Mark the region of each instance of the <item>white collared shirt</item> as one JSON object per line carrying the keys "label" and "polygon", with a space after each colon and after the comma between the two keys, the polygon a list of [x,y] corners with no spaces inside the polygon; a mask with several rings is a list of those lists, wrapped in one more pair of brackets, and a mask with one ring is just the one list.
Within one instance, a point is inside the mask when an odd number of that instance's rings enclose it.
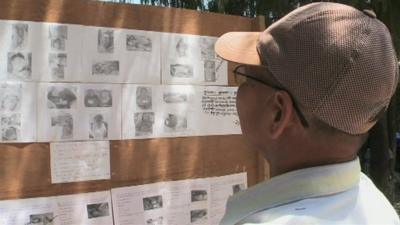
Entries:
{"label": "white collared shirt", "polygon": [[358,158],[350,162],[309,168],[293,171],[273,178],[267,181],[254,186],[231,197],[228,201],[225,215],[220,224],[225,225],[286,224],[339,224],[343,225],[364,224],[400,224],[399,218],[395,211],[383,194],[378,190],[368,177],[361,173],[359,162]]}

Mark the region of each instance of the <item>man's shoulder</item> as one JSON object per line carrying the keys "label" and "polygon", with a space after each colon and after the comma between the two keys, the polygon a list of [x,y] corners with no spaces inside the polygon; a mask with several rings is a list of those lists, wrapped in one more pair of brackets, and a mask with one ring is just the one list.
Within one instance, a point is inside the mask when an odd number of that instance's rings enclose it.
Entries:
{"label": "man's shoulder", "polygon": [[400,224],[399,218],[395,211],[389,202],[385,197],[365,175],[361,175],[359,184],[351,189],[340,193],[312,198],[305,199],[289,203],[265,210],[256,213],[240,223],[244,225],[277,224],[354,224]]}

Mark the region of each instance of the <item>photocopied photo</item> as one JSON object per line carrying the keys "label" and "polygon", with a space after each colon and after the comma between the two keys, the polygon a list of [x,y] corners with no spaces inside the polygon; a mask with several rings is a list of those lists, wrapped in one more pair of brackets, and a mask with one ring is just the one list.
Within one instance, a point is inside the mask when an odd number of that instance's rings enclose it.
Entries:
{"label": "photocopied photo", "polygon": [[1,135],[2,141],[16,141],[20,139],[21,121],[21,115],[16,113],[9,115],[2,115],[1,118]]}
{"label": "photocopied photo", "polygon": [[108,127],[109,129],[108,115],[104,113],[95,113],[90,115],[90,125],[89,138],[92,139],[104,139],[108,138]]}
{"label": "photocopied photo", "polygon": [[192,190],[191,193],[191,202],[206,201],[207,201],[207,191],[205,190]]}
{"label": "photocopied photo", "polygon": [[143,198],[143,206],[145,211],[156,209],[162,208],[163,207],[163,203],[162,196],[160,195],[155,196],[147,197]]}
{"label": "photocopied photo", "polygon": [[188,122],[186,116],[184,116],[177,114],[171,113],[169,113],[165,115],[164,120],[164,130],[167,132],[173,132],[186,130],[188,126],[187,127]]}
{"label": "photocopied photo", "polygon": [[176,103],[183,103],[188,101],[188,95],[185,93],[175,92],[171,91],[169,92],[165,92],[163,95],[163,100],[164,102],[169,104]]}
{"label": "photocopied photo", "polygon": [[194,74],[194,70],[192,65],[184,64],[171,64],[170,67],[170,75],[175,78],[193,78]]}
{"label": "photocopied photo", "polygon": [[146,219],[146,224],[144,225],[164,225],[163,220],[164,222],[164,217],[162,216],[158,216],[160,217]]}
{"label": "photocopied photo", "polygon": [[28,37],[28,31],[29,27],[28,24],[22,23],[17,23],[10,25],[12,26],[11,37],[11,48],[14,49],[23,50],[27,47]]}
{"label": "photocopied photo", "polygon": [[153,128],[155,120],[155,116],[154,112],[136,112],[138,113],[134,113],[135,131],[135,136],[139,136],[152,135],[153,133]]}
{"label": "photocopied photo", "polygon": [[85,107],[112,107],[112,100],[113,98],[111,89],[93,88],[89,88],[84,91],[84,103]]}
{"label": "photocopied photo", "polygon": [[65,70],[67,66],[67,54],[65,53],[50,53],[49,56],[49,69],[51,77],[56,80],[61,80],[65,78]]}
{"label": "photocopied photo", "polygon": [[194,210],[190,211],[190,221],[191,223],[195,223],[206,222],[208,217],[207,216],[207,209],[202,209],[198,210]]}
{"label": "photocopied photo", "polygon": [[73,139],[74,135],[74,119],[72,114],[64,112],[58,112],[51,116],[51,125],[52,131],[56,132],[59,139],[63,140],[66,139]]}
{"label": "photocopied photo", "polygon": [[115,76],[119,75],[119,70],[120,66],[119,65],[119,61],[113,60],[111,61],[106,61],[94,62],[92,65],[92,75],[107,76]]}
{"label": "photocopied photo", "polygon": [[153,103],[152,96],[152,87],[150,87],[138,86],[136,90],[136,104],[139,109],[144,110],[148,110],[152,108],[152,101]]}
{"label": "photocopied photo", "polygon": [[23,86],[20,84],[16,84],[2,83],[4,84],[0,84],[0,112],[7,112],[12,111],[10,112],[20,111],[21,107],[22,99],[22,91]]}
{"label": "photocopied photo", "polygon": [[47,107],[50,109],[68,109],[75,108],[77,104],[77,89],[74,87],[50,86],[47,90]]}
{"label": "photocopied photo", "polygon": [[98,32],[98,52],[101,53],[114,53],[114,32],[113,30],[103,29],[99,29]]}
{"label": "photocopied photo", "polygon": [[52,212],[48,212],[50,213],[38,214],[30,215],[30,218],[28,223],[26,224],[29,225],[55,225],[54,221],[55,217],[53,213]]}
{"label": "photocopied photo", "polygon": [[129,51],[138,51],[151,52],[152,50],[152,40],[148,37],[143,35],[139,35],[127,34],[126,37],[126,49]]}
{"label": "photocopied photo", "polygon": [[88,220],[89,219],[101,217],[109,216],[110,214],[110,209],[108,201],[103,203],[91,204],[87,205]]}
{"label": "photocopied photo", "polygon": [[7,68],[8,77],[9,79],[13,79],[24,80],[31,79],[32,75],[32,53],[14,52],[10,52],[9,51],[7,61],[8,59]]}
{"label": "photocopied photo", "polygon": [[68,26],[66,25],[52,25],[50,26],[49,27],[49,37],[51,50],[56,51],[65,51],[66,49],[66,40],[68,40]]}
{"label": "photocopied photo", "polygon": [[215,53],[214,48],[216,40],[217,39],[212,38],[202,37],[198,40],[200,40],[200,47],[201,55],[201,59],[214,59],[215,57]]}
{"label": "photocopied photo", "polygon": [[204,81],[207,82],[216,82],[217,78],[216,76],[215,61],[211,60],[205,60],[204,63]]}

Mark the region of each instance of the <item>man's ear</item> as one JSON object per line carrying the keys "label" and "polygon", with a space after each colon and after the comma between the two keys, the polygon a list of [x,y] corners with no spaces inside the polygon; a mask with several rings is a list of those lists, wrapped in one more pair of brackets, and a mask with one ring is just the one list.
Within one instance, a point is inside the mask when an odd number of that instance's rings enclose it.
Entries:
{"label": "man's ear", "polygon": [[270,132],[272,139],[276,139],[280,137],[283,133],[285,129],[289,126],[290,122],[293,118],[293,103],[291,98],[289,94],[285,91],[276,91],[275,94],[274,98],[272,100],[273,111],[272,109],[273,116],[273,120],[272,123],[270,127]]}

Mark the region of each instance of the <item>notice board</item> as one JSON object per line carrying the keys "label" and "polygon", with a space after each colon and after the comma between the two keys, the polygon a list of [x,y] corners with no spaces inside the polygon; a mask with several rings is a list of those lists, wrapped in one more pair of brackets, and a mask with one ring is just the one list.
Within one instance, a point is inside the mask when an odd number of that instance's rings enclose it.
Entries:
{"label": "notice board", "polygon": [[[151,183],[155,182],[219,176],[242,172],[247,172],[249,187],[265,179],[268,175],[268,166],[259,154],[248,146],[241,135],[220,135],[213,136],[145,139],[141,140],[125,140],[111,141],[111,180],[106,180],[56,184],[51,184],[50,157],[50,143],[0,144],[0,200],[22,198],[60,195],[107,190],[118,187]],[[118,28],[200,35],[217,37],[228,31],[257,31],[265,29],[264,18],[249,18],[202,12],[191,10],[100,2],[83,0],[1,0],[0,5],[0,20],[18,20],[40,22],[52,22]],[[228,73],[229,86],[236,86],[231,72]],[[232,71],[235,65],[230,63],[227,71]]]}

